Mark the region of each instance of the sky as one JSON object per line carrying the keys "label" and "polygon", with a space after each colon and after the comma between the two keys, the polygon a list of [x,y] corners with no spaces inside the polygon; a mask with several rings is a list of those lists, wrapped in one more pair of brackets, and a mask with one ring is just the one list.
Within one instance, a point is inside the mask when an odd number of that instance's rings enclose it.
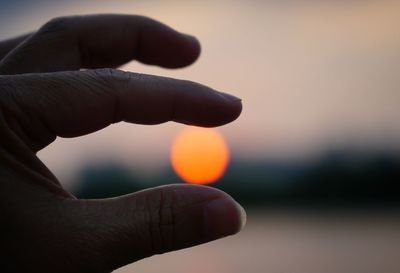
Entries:
{"label": "sky", "polygon": [[[307,159],[328,150],[343,147],[356,150],[385,150],[400,153],[400,112],[398,108],[400,100],[400,1],[162,1],[76,1],[42,1],[0,1],[0,40],[36,29],[51,18],[63,15],[101,13],[128,13],[145,15],[161,21],[179,30],[197,36],[202,45],[202,56],[193,66],[178,70],[167,70],[133,62],[121,68],[126,70],[192,80],[241,97],[243,101],[243,112],[241,117],[233,123],[218,129],[223,135],[230,147],[232,156],[246,160],[270,159],[275,160]],[[170,147],[175,137],[185,126],[171,123],[154,126],[131,125],[121,123],[91,135],[74,139],[59,139],[39,153],[39,157],[61,178],[66,177],[88,162],[99,160],[116,160],[152,173],[163,170],[168,161]]]}

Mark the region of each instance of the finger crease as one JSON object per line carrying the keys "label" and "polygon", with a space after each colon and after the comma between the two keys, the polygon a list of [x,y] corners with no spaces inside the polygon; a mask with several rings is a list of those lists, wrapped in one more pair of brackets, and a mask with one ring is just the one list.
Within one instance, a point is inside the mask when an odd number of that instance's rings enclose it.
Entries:
{"label": "finger crease", "polygon": [[175,91],[174,90],[172,97],[171,107],[170,114],[170,120],[175,120],[176,116],[177,103],[178,97],[178,93]]}
{"label": "finger crease", "polygon": [[[91,54],[87,54],[87,52],[85,52],[85,47],[83,46],[81,37],[78,34],[76,38],[77,40],[78,54],[79,58],[78,59],[78,68],[82,67],[83,66],[88,66],[88,68],[91,64]],[[89,57],[86,56],[89,55]]]}
{"label": "finger crease", "polygon": [[163,220],[164,222],[163,216],[163,212],[162,207],[163,209],[164,201],[163,193],[161,190],[160,195],[160,197],[158,211],[158,219],[159,217],[158,226],[158,230],[160,234],[160,244],[159,249],[160,253],[166,250],[165,246],[166,248],[165,241],[165,235],[163,231]]}

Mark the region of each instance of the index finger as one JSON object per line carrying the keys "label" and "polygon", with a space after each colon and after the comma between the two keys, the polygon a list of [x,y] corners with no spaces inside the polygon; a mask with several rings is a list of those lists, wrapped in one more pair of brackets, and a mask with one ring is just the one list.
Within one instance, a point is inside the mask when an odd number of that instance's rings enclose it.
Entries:
{"label": "index finger", "polygon": [[[124,121],[141,124],[157,124],[169,121],[174,121],[187,124],[208,127],[223,125],[236,119],[240,114],[242,109],[241,100],[235,97],[193,82],[162,77],[125,72],[111,69],[76,71],[41,74],[27,74],[4,77],[4,86],[11,86],[10,95],[11,101],[3,102],[4,107],[14,107],[10,111],[21,114],[15,119],[20,122],[19,127],[23,128],[26,142],[37,143],[33,150],[39,150],[49,144],[56,136],[67,137],[74,137],[90,133],[101,129],[113,123]],[[32,140],[27,139],[28,135]]]}

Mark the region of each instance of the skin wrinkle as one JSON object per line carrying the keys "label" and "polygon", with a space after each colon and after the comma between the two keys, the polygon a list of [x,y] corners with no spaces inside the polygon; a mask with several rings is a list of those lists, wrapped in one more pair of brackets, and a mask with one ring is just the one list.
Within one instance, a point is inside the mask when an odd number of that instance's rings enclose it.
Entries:
{"label": "skin wrinkle", "polygon": [[[157,195],[157,198],[151,196],[154,203],[158,204],[156,207],[150,206],[148,198],[146,204],[150,209],[146,210],[150,212],[149,223],[150,223],[149,229],[151,234],[149,238],[152,238],[152,253],[162,254],[171,250],[175,249],[173,244],[170,243],[174,241],[173,233],[175,235],[174,226],[175,221],[172,219],[177,215],[177,211],[174,211],[174,207],[172,202],[166,202],[165,200],[166,196],[165,195],[164,190],[160,190]],[[185,210],[190,210],[190,207],[195,207],[208,201],[205,200],[185,205]]]}
{"label": "skin wrinkle", "polygon": [[165,236],[163,227],[165,224],[166,218],[165,220],[165,215],[163,212],[165,204],[165,199],[163,191],[159,191],[159,206],[156,206],[157,213],[158,219],[158,226],[159,240],[159,244],[157,252],[161,253],[165,252],[168,248],[165,241]]}
{"label": "skin wrinkle", "polygon": [[137,27],[138,31],[136,31],[136,37],[137,37],[135,49],[135,58],[136,58],[140,61],[144,61],[146,64],[146,60],[144,60],[142,56],[143,56],[143,48],[142,46],[144,38],[143,32],[141,27]]}
{"label": "skin wrinkle", "polygon": [[[105,89],[100,83],[99,85],[98,80],[102,80],[102,77],[92,77],[92,72],[85,72],[84,77],[80,78],[76,78],[72,77],[70,83],[64,81],[60,82],[56,82],[55,89],[60,85],[66,84],[70,85],[71,91],[79,93],[74,86],[83,86],[86,91],[85,96],[81,98],[88,101],[88,103],[96,100],[96,97],[100,97],[109,94],[103,90]],[[76,99],[72,96],[65,96],[66,92],[65,87],[61,87],[59,92],[51,92],[52,95],[47,98],[55,97],[50,101],[54,101],[53,105],[56,106],[60,100],[64,100],[64,102],[58,110],[67,113],[71,111],[75,111],[74,106],[76,103]],[[61,128],[59,122],[54,121],[49,124],[51,129],[55,135],[60,135],[64,137],[72,137],[76,135],[76,133],[70,134],[65,135],[65,129],[69,128]],[[49,120],[54,119],[49,117],[45,117],[44,120]],[[89,81],[85,81],[85,77],[91,80]],[[94,88],[93,84],[97,85]],[[44,112],[45,116],[48,114]],[[101,96],[97,95],[101,93]],[[108,124],[102,127],[110,125]]]}
{"label": "skin wrinkle", "polygon": [[[137,16],[98,15],[53,19],[36,33],[12,50],[0,70],[9,75],[0,77],[0,141],[1,180],[0,199],[0,215],[12,215],[3,224],[9,235],[0,234],[0,251],[6,263],[3,267],[18,272],[40,269],[44,273],[57,272],[62,273],[83,272],[104,273],[146,257],[203,243],[207,240],[203,225],[204,209],[210,200],[218,198],[229,199],[228,195],[207,187],[183,185],[170,185],[115,198],[92,200],[79,200],[63,189],[56,178],[36,156],[36,152],[40,147],[37,142],[48,144],[57,137],[74,137],[94,132],[120,120],[145,124],[157,124],[173,119],[184,119],[203,126],[221,125],[231,121],[238,116],[237,107],[221,97],[210,88],[187,81],[128,72],[107,68],[135,56],[140,61],[167,67],[181,67],[193,62],[198,56],[197,40],[189,40],[177,32],[153,20]],[[99,69],[80,71],[70,71],[87,66],[105,66]],[[212,114],[204,114],[203,109],[216,109]],[[10,123],[16,123],[21,129],[10,127]],[[131,44],[140,50],[131,50]],[[227,229],[226,235],[233,233]]]}
{"label": "skin wrinkle", "polygon": [[[93,68],[111,66],[115,67],[129,61],[133,55],[140,61],[172,68],[186,66],[192,62],[197,58],[199,49],[192,49],[189,53],[185,53],[190,42],[184,37],[177,39],[180,34],[164,25],[148,18],[139,16],[116,15],[105,15],[103,20],[111,24],[105,25],[99,21],[100,16],[93,16],[63,17],[51,20],[47,23],[35,34],[25,41],[15,56],[10,56],[6,59],[11,61],[9,69],[16,71],[18,63],[23,63],[26,56],[31,55],[35,55],[35,51],[44,57],[37,60],[38,65],[33,72],[39,72],[41,64],[45,62],[45,54],[50,53],[55,59],[56,49],[62,54],[61,58],[57,58],[56,65],[51,65],[51,61],[46,63],[45,70],[49,72],[54,71],[60,71],[59,66],[65,65],[67,70],[73,70],[78,69],[82,66],[89,66],[83,62],[79,56],[81,54],[97,59],[89,62],[93,64]],[[94,30],[97,31],[94,22],[98,22],[100,29],[104,29],[104,36],[111,38],[115,37],[119,43],[119,45],[106,44],[107,48],[101,48],[101,45],[95,45],[88,41],[84,42],[83,35],[90,35]],[[127,36],[129,40],[123,42],[123,37],[116,35],[111,25],[119,25],[113,23],[118,23],[123,26],[115,29],[119,32],[124,26],[132,28],[130,32],[126,31]],[[159,43],[161,41],[163,46],[161,50],[156,48],[154,43]],[[112,59],[110,52],[120,49]],[[131,50],[129,47],[129,42],[133,40]],[[38,45],[45,44],[45,50]],[[176,58],[171,58],[172,55],[177,55]],[[145,45],[147,46],[148,50],[144,50]],[[104,59],[103,56],[111,56]],[[63,58],[63,56],[68,56],[68,58]],[[152,36],[148,33],[154,33]]]}
{"label": "skin wrinkle", "polygon": [[[15,130],[17,135],[19,135],[23,136],[23,130],[20,125],[16,122],[11,122],[11,118],[4,109],[9,108],[13,108],[9,106],[12,102],[11,98],[12,94],[6,90],[0,90],[0,92],[2,96],[0,102],[0,106],[1,114],[4,120],[4,124],[12,131],[14,131]],[[5,78],[4,80],[0,75],[0,88],[3,86],[7,85]],[[6,98],[8,102],[3,103],[4,98]],[[29,140],[25,136],[25,141]]]}
{"label": "skin wrinkle", "polygon": [[175,243],[175,238],[177,238],[176,226],[176,222],[175,219],[176,215],[173,210],[172,208],[173,204],[176,204],[178,199],[176,197],[176,191],[172,191],[171,198],[171,203],[168,207],[168,211],[170,215],[171,223],[171,249],[178,249]]}
{"label": "skin wrinkle", "polygon": [[[170,92],[172,96],[169,97],[171,97],[171,101],[170,105],[171,109],[169,112],[171,114],[167,115],[169,116],[168,120],[172,121],[176,121],[180,122],[180,121],[179,117],[177,120],[177,112],[180,107],[178,107],[179,101],[179,97],[183,97],[185,95],[184,92],[180,91],[175,91],[177,92],[171,91],[173,92]],[[183,84],[191,85],[194,83],[186,81],[182,80],[178,80]],[[171,86],[173,86],[174,85],[170,83],[170,79],[167,79],[167,84]],[[162,85],[162,83],[159,84]]]}
{"label": "skin wrinkle", "polygon": [[[146,214],[145,212],[146,218],[146,222],[149,223],[149,227],[145,230],[148,231],[148,238],[152,238],[150,241],[150,252],[153,253],[157,253],[157,248],[155,240],[154,224],[152,220],[152,215],[151,211],[147,210],[143,210],[147,212]],[[148,198],[145,198],[145,203],[147,208],[150,208],[149,202]],[[153,198],[154,202],[156,200],[153,196],[154,200]]]}
{"label": "skin wrinkle", "polygon": [[[75,34],[78,53],[77,55],[79,56],[77,66],[75,69],[79,69],[81,67],[96,67],[94,60],[93,53],[90,51],[88,47],[84,46],[84,40],[82,36],[81,30],[77,29],[78,30],[74,31]],[[83,25],[84,17],[82,16],[78,16],[78,18],[79,22],[75,22],[78,26],[79,24]]]}
{"label": "skin wrinkle", "polygon": [[[36,43],[32,43],[31,41],[35,41],[36,38],[40,41],[43,40],[47,43],[51,42],[52,39],[50,34],[54,33],[54,31],[50,31],[54,28],[50,28],[50,24],[53,26],[51,21],[43,26],[38,32],[32,35],[20,44],[9,54],[4,58],[0,64],[0,72],[4,72],[4,67],[10,69],[10,61],[11,63],[11,72],[14,66],[13,62],[15,63],[24,58],[24,56],[28,56],[36,51],[38,51],[38,47]],[[43,35],[46,39],[41,39]],[[33,72],[39,72],[34,70]],[[3,74],[5,73],[0,73]]]}
{"label": "skin wrinkle", "polygon": [[30,131],[26,129],[22,126],[21,126],[19,122],[12,118],[12,115],[8,114],[6,110],[3,113],[5,124],[7,124],[10,130],[10,131],[14,132],[16,136],[20,138],[22,142],[26,144],[27,146],[32,147],[33,150],[37,150],[37,148],[41,147],[38,140],[35,140],[36,137],[32,134],[28,132]]}
{"label": "skin wrinkle", "polygon": [[[37,158],[35,154],[31,153],[25,143],[20,140],[13,131],[4,128],[3,132],[1,134],[1,140],[7,143],[12,143],[13,145],[8,145],[5,147],[8,152],[2,155],[6,155],[6,160],[2,163],[11,162],[10,166],[14,168],[17,172],[21,172],[27,175],[36,182],[53,192],[60,193],[66,197],[73,197],[62,189],[61,185],[58,181],[44,165]],[[19,153],[25,155],[16,157],[11,153],[11,152],[12,147],[21,152]],[[26,166],[30,165],[36,166],[40,171],[35,170]],[[4,121],[4,119],[0,112],[0,119]],[[0,126],[1,130],[4,126]],[[7,124],[4,122],[2,122],[2,124]]]}
{"label": "skin wrinkle", "polygon": [[[126,114],[121,112],[122,108],[121,103],[122,97],[123,97],[121,93],[124,92],[128,92],[130,84],[131,78],[134,75],[130,73],[120,73],[116,70],[114,69],[107,70],[110,75],[111,75],[111,80],[105,82],[110,85],[110,89],[114,89],[113,96],[112,96],[114,103],[113,112],[111,120],[111,124],[119,123],[120,122],[124,120],[124,116],[126,116]],[[120,87],[121,82],[122,80],[122,87]],[[117,84],[115,80],[119,80]]]}
{"label": "skin wrinkle", "polygon": [[[158,254],[162,253],[163,246],[161,230],[160,228],[161,226],[161,220],[160,215],[162,200],[162,191],[161,191],[157,193],[157,197],[152,196],[152,200],[149,200],[149,198],[144,198],[146,199],[146,203],[148,207],[146,211],[150,212],[149,213],[149,221],[150,239],[152,247],[152,253],[156,253]],[[156,209],[155,211],[152,205],[151,206],[152,201],[155,203],[160,204],[158,208],[154,208]]]}
{"label": "skin wrinkle", "polygon": [[[122,24],[124,25],[119,29],[117,29],[121,32],[120,36],[123,37],[133,37],[126,43],[131,43],[131,41],[135,41],[130,49],[127,57],[125,58],[119,58],[122,59],[118,62],[112,62],[111,68],[115,68],[121,65],[126,63],[130,60],[134,60],[138,58],[141,54],[141,42],[142,38],[141,33],[142,32],[140,27],[134,26],[135,30],[133,32],[132,29],[132,24],[126,23]],[[103,60],[97,67],[104,66],[105,61]]]}
{"label": "skin wrinkle", "polygon": [[[79,46],[79,35],[75,32],[72,24],[73,20],[67,17],[59,17],[51,20],[42,27],[38,32],[36,36],[33,36],[30,42],[33,46],[38,46],[43,41],[49,45],[53,44],[55,48],[64,47],[68,47],[68,57],[66,60],[73,70],[78,69],[81,65],[81,58],[80,56],[81,52]],[[49,68],[50,71],[59,71],[60,69],[53,67]],[[67,44],[59,42],[63,39],[68,41]],[[78,16],[74,19],[77,20]],[[73,60],[71,63],[71,58]]]}
{"label": "skin wrinkle", "polygon": [[[160,223],[163,224],[159,227],[161,231],[162,237],[163,249],[166,250],[170,249],[174,249],[174,245],[173,243],[175,238],[174,236],[175,232],[174,219],[174,213],[172,207],[175,197],[174,193],[170,194],[161,191],[162,200],[159,202],[161,203],[159,211],[159,216],[161,220]],[[168,202],[164,201],[167,200]]]}
{"label": "skin wrinkle", "polygon": [[[143,51],[142,47],[143,35],[142,36],[143,31],[142,28],[138,27],[136,27],[136,29],[135,36],[133,40],[135,41],[134,50],[132,48],[132,59],[139,59],[139,56],[142,56]],[[129,32],[130,33],[132,32],[128,30],[130,29],[129,28],[126,24],[125,33],[127,36]]]}
{"label": "skin wrinkle", "polygon": [[[40,114],[38,116],[40,121],[43,125],[43,126],[51,137],[54,138],[53,142],[57,137],[57,135],[55,131],[52,127],[47,120],[44,115]],[[41,98],[46,98],[46,96],[42,97],[44,96],[41,94],[40,95]],[[45,107],[46,103],[44,103],[42,107]],[[44,147],[45,147],[51,143],[47,143]],[[51,83],[51,80],[50,80],[47,82]],[[51,88],[49,85],[48,88]],[[51,97],[49,96],[48,96],[49,98]],[[40,105],[39,108],[41,108]],[[44,95],[46,94],[45,92]],[[45,80],[44,78],[43,80]]]}
{"label": "skin wrinkle", "polygon": [[[47,122],[47,118],[45,116],[45,112],[37,111],[35,108],[39,108],[46,107],[46,105],[51,105],[52,103],[57,101],[56,93],[49,90],[49,92],[43,92],[43,90],[52,89],[52,85],[56,87],[57,83],[50,79],[46,79],[46,77],[42,77],[42,83],[45,82],[47,83],[46,86],[40,86],[40,93],[36,95],[35,101],[36,107],[34,107],[31,110],[32,113],[39,113],[37,114],[32,114],[39,120],[38,124],[42,125],[43,130],[37,130],[35,125],[35,131],[45,132],[47,136],[43,138],[42,142],[43,142],[42,148],[47,146],[56,139],[57,135],[51,125]],[[21,109],[26,108],[31,104],[28,102],[23,102]],[[36,76],[34,75],[29,76],[33,79]],[[22,93],[19,97],[23,97]],[[36,152],[40,150],[34,150]],[[26,114],[30,117],[31,115]],[[33,126],[28,126],[31,128]]]}
{"label": "skin wrinkle", "polygon": [[[83,86],[84,88],[89,90],[88,93],[99,94],[99,98],[110,95],[112,98],[116,98],[115,94],[119,94],[122,92],[130,92],[125,88],[121,88],[125,91],[114,92],[114,90],[108,91],[103,91],[110,87],[110,81],[115,83],[115,79],[118,79],[118,85],[121,84],[121,79],[124,85],[128,85],[132,78],[127,77],[126,75],[137,75],[111,69],[102,69],[98,70],[93,70],[97,77],[93,77],[93,71],[83,72],[84,78],[75,77],[71,77],[70,82],[63,80],[63,75],[68,75],[67,72],[57,74],[58,76],[54,78],[49,74],[41,75],[41,81],[39,85],[41,89],[37,98],[42,98],[38,100],[36,98],[33,104],[29,101],[22,100],[22,108],[33,108],[29,111],[33,113],[38,112],[44,114],[41,119],[43,124],[48,124],[47,127],[54,133],[53,137],[60,134],[60,128],[56,128],[53,126],[58,126],[58,122],[53,124],[47,122],[48,118],[47,116],[48,112],[40,112],[40,109],[48,108],[46,107],[49,105],[57,106],[59,101],[64,101],[61,108],[58,105],[56,110],[67,113],[70,104],[72,109],[76,100],[71,96],[69,101],[66,101],[64,96],[66,87],[63,87],[64,84],[68,86],[67,88],[74,90],[74,86]],[[163,83],[171,86],[166,89],[171,90],[174,83],[172,79],[164,78],[157,78],[154,82],[155,86],[149,89],[162,89]],[[28,85],[22,89],[18,89],[23,91],[18,93],[18,98],[22,98],[26,92],[24,90],[30,85],[29,82],[33,80],[35,73],[28,76],[13,76],[13,77],[22,78],[18,82],[24,83],[23,79],[28,79]],[[190,94],[185,90],[172,92],[172,96],[175,100],[173,108],[177,109],[177,94]],[[187,81],[178,81],[183,85],[189,86],[194,84],[194,83]],[[163,122],[167,120],[171,117],[167,117],[164,119],[159,119],[158,116],[154,123]],[[152,78],[151,77],[142,75],[140,81],[145,81]],[[83,98],[92,101],[94,100],[90,97],[96,98],[96,96],[87,95]],[[104,127],[112,123],[112,115],[110,115],[110,121],[100,126]],[[195,84],[196,89],[200,90],[204,88],[203,86]],[[88,82],[95,82],[99,87],[95,88]],[[97,126],[90,130],[91,131],[99,129],[98,125],[94,125]],[[99,79],[103,80],[103,83],[99,84],[98,78]],[[87,82],[83,79],[87,78],[91,80]],[[120,88],[114,88],[111,89],[115,89],[120,90]],[[105,82],[108,86],[104,87]],[[110,111],[116,111],[115,108]],[[61,136],[65,133],[61,132]],[[104,98],[101,100],[108,100]],[[26,115],[27,117],[32,115]]]}
{"label": "skin wrinkle", "polygon": [[[73,96],[65,97],[67,88],[76,92],[74,86],[80,86],[86,89],[83,99],[88,101],[90,106],[92,101],[98,97],[102,100],[107,102],[107,95],[114,101],[118,100],[118,104],[114,102],[114,107],[110,107],[110,112],[117,112],[118,114],[110,115],[110,121],[105,123],[102,128],[116,121],[125,120],[124,115],[130,121],[128,114],[122,114],[123,109],[120,102],[124,96],[128,97],[135,96],[135,87],[130,83],[139,82],[144,82],[151,79],[155,79],[153,83],[154,87],[148,86],[150,90],[162,89],[162,85],[172,85],[165,92],[171,96],[165,96],[170,102],[162,101],[158,102],[163,104],[160,109],[166,104],[170,110],[165,110],[156,116],[154,120],[143,121],[146,123],[155,124],[171,120],[171,114],[174,120],[180,121],[181,119],[176,117],[178,108],[187,106],[182,105],[178,106],[178,96],[182,101],[191,100],[189,94],[189,90],[179,89],[174,90],[174,85],[178,84],[184,86],[195,86],[195,89],[206,91],[204,86],[198,85],[188,81],[179,81],[175,83],[172,79],[164,78],[154,78],[147,76],[124,72],[112,69],[101,69],[97,70],[81,72],[83,77],[72,77],[69,82],[62,79],[64,75],[68,76],[70,72],[57,74],[58,76],[53,78],[51,74],[42,77],[42,82],[46,82],[45,86],[41,84],[39,95],[34,104],[40,104],[32,108],[32,113],[37,109],[44,115],[40,115],[42,122],[51,131],[58,135],[58,130],[52,126],[58,126],[57,122],[47,123],[49,118],[54,120],[54,117],[47,117],[47,113],[39,110],[48,105],[57,106],[57,111],[67,112],[70,104],[72,109],[76,100]],[[35,77],[35,74],[30,74],[28,81]],[[96,125],[91,131],[98,129],[100,125]],[[22,103],[29,106],[30,102],[24,102]],[[63,104],[59,104],[59,100],[64,100]],[[25,80],[25,76],[21,76],[21,80]],[[227,100],[220,96],[219,100]],[[121,80],[123,85],[127,87],[121,87]],[[139,91],[138,98],[142,96]],[[23,93],[18,96],[23,98]],[[185,111],[191,111],[187,107]],[[210,96],[215,96],[211,92]],[[181,112],[180,116],[185,115]],[[85,78],[89,79],[86,82]],[[93,84],[97,85],[94,88]],[[90,93],[94,94],[91,97]],[[66,85],[69,87],[62,87]],[[199,107],[202,107],[199,103]],[[135,116],[132,116],[135,120]]]}
{"label": "skin wrinkle", "polygon": [[[107,224],[103,222],[96,222],[95,219],[99,218],[99,214],[104,213],[106,207],[97,201],[95,205],[98,210],[93,210],[93,204],[89,205],[90,200],[85,200],[80,204],[76,202],[78,200],[64,200],[71,209],[72,213],[67,214],[69,218],[68,222],[73,224],[67,228],[72,235],[71,241],[78,246],[84,247],[87,254],[80,254],[80,256],[84,256],[91,255],[97,262],[91,265],[86,262],[85,259],[80,261],[79,269],[84,272],[88,272],[97,271],[101,268],[109,268],[108,272],[112,270],[108,260],[102,257],[107,257],[107,245],[102,244],[109,238],[112,238],[117,231],[116,229],[106,228]],[[88,266],[96,266],[96,270]],[[93,223],[97,223],[94,226]]]}
{"label": "skin wrinkle", "polygon": [[44,176],[36,171],[26,167],[24,163],[14,157],[7,152],[2,154],[3,160],[2,164],[5,164],[11,168],[17,173],[22,174],[30,179],[23,180],[25,184],[30,182],[31,185],[39,185],[53,193],[59,196],[66,198],[76,198],[65,191],[61,186],[59,182],[55,180],[51,180],[45,176]]}
{"label": "skin wrinkle", "polygon": [[[118,97],[114,91],[115,87],[113,88],[111,84],[112,80],[108,79],[108,75],[107,73],[111,74],[111,70],[106,70],[102,69],[100,73],[96,73],[97,77],[95,77],[90,73],[87,74],[88,78],[90,78],[90,81],[86,82],[82,79],[86,87],[89,91],[87,97],[88,105],[97,108],[100,106],[95,105],[93,102],[97,100],[97,98],[102,101],[103,105],[105,103],[107,107],[102,107],[102,109],[97,109],[99,114],[103,115],[103,108],[104,108],[104,112],[111,113],[105,115],[108,120],[101,123],[104,124],[96,124],[94,127],[96,131],[102,128],[107,127],[113,123],[116,109],[112,106],[111,107],[108,105],[114,105],[117,103],[118,105]],[[101,78],[101,83],[97,82]],[[95,85],[89,83],[96,83],[96,87]],[[111,103],[112,100],[115,103]],[[91,133],[90,131],[86,133]]]}
{"label": "skin wrinkle", "polygon": [[[85,53],[85,52],[84,48],[82,44],[82,40],[80,36],[78,34],[77,36],[77,44],[79,59],[79,64],[78,68],[83,66],[82,64],[86,62],[87,61],[87,57],[88,55],[91,56],[90,52],[89,54]],[[87,62],[91,63],[92,61],[90,57],[89,56],[89,61]]]}
{"label": "skin wrinkle", "polygon": [[172,121],[176,121],[176,116],[177,102],[178,92],[173,92],[171,101],[172,101],[171,105],[170,116],[170,120]]}
{"label": "skin wrinkle", "polygon": [[[27,154],[31,156],[21,158],[21,157],[16,158],[10,154],[8,161],[15,162],[10,166],[20,166],[16,169],[19,170],[29,171],[30,175],[36,173],[35,177],[40,176],[34,180],[40,181],[42,177],[46,181],[47,179],[46,187],[52,191],[59,192],[66,196],[71,197],[71,195],[66,193],[65,191],[61,189],[61,185],[55,177],[39,160],[38,162],[36,155],[30,153],[29,149],[26,145],[15,132],[9,128],[1,126],[3,132],[2,135],[2,140],[5,136],[9,136],[9,139],[13,139],[10,141],[4,141],[4,142],[17,144],[17,149],[21,151],[21,154]],[[9,126],[10,122],[7,122],[7,117],[8,115],[4,112],[3,114],[3,105],[0,108],[2,114],[0,118],[3,120],[2,125],[6,124]],[[30,165],[39,165],[40,172],[35,171],[25,167],[25,165],[29,165],[28,162],[34,162]],[[5,147],[9,150],[16,146],[7,146]],[[6,92],[2,92],[2,94],[6,93],[7,94],[12,95],[12,93]],[[3,100],[3,96],[0,102],[0,104]],[[48,187],[49,184],[53,186]],[[13,124],[19,124],[18,122]],[[57,187],[54,189],[54,185]],[[15,163],[18,162],[18,164]]]}
{"label": "skin wrinkle", "polygon": [[[26,111],[24,107],[19,107],[15,105],[14,109],[18,109],[20,115],[13,115],[19,118],[12,123],[19,128],[22,135],[20,136],[35,153],[45,147],[56,139],[56,137],[54,134],[48,133],[46,129],[48,128],[44,122],[40,120],[40,116],[31,115]],[[28,126],[21,126],[24,120],[29,120],[29,119],[34,119],[32,123],[32,120]],[[44,132],[39,135],[36,133],[34,133],[39,131]],[[7,107],[9,112],[14,107]]]}

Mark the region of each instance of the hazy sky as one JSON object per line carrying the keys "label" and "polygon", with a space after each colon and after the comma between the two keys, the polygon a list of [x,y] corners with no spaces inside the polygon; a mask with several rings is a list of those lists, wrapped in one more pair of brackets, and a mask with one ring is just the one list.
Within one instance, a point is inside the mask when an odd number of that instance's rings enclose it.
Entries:
{"label": "hazy sky", "polygon": [[[133,62],[122,69],[193,80],[242,97],[244,106],[243,114],[236,122],[220,129],[231,147],[233,156],[247,158],[270,158],[307,157],[321,151],[339,146],[359,148],[399,150],[400,140],[400,91],[400,1],[107,1],[4,1],[0,1],[0,39],[34,29],[53,17],[61,15],[105,12],[138,14],[150,16],[166,23],[181,31],[195,34],[202,42],[202,54],[197,63],[183,70],[167,70],[145,66]],[[174,137],[183,126],[170,123],[157,126],[145,126],[122,124],[112,126],[98,133],[77,139],[60,139],[38,155],[61,177],[83,162],[97,158],[113,158],[138,166],[160,166],[166,163],[170,145]]]}

